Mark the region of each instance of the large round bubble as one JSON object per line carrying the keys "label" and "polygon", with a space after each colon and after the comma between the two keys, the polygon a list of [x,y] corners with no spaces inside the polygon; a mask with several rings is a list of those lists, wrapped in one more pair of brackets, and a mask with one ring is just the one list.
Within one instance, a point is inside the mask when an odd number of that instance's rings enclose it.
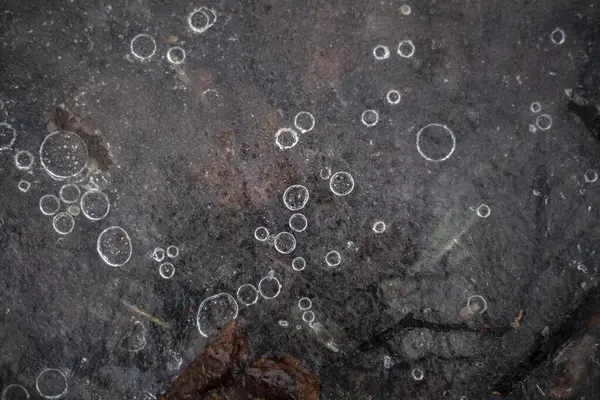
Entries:
{"label": "large round bubble", "polygon": [[231,321],[236,319],[238,314],[238,305],[234,297],[226,293],[219,293],[219,294],[209,297],[200,304],[197,315],[197,326],[201,334],[205,337],[211,335]]}
{"label": "large round bubble", "polygon": [[50,176],[55,179],[64,179],[75,176],[82,172],[88,164],[88,150],[86,144],[77,134],[66,131],[57,131],[47,136],[41,144],[39,152],[41,165]]}
{"label": "large round bubble", "polygon": [[110,210],[110,202],[106,194],[100,191],[96,190],[90,190],[85,193],[81,198],[80,203],[80,207],[82,212],[88,219],[93,220],[98,220],[102,219],[107,216]]}
{"label": "large round bubble", "polygon": [[131,257],[132,253],[132,246],[130,237],[123,228],[117,226],[113,226],[104,230],[99,236],[97,242],[97,251],[104,262],[111,266],[116,267],[125,265]]}
{"label": "large round bubble", "polygon": [[65,396],[68,390],[68,386],[66,376],[60,369],[46,369],[40,373],[36,380],[36,388],[38,392],[43,398],[50,399],[59,399]]}

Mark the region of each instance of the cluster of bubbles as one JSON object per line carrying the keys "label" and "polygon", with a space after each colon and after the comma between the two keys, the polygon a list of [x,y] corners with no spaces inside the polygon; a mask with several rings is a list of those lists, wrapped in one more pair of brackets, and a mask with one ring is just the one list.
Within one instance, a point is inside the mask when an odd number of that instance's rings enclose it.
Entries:
{"label": "cluster of bubbles", "polygon": [[[361,121],[364,125],[368,127],[372,127],[376,125],[379,121],[379,111],[372,109],[366,109],[361,115]],[[394,89],[390,89],[386,95],[386,101],[391,105],[396,105],[400,103],[402,97],[399,91]]]}
{"label": "cluster of bubbles", "polygon": [[[213,10],[203,6],[192,11],[187,17],[187,22],[189,30],[194,34],[200,34],[205,32],[215,24],[217,20],[217,13]],[[138,61],[148,61],[157,53],[157,43],[152,35],[145,33],[140,33],[133,37],[130,43],[130,52]],[[186,58],[186,51],[180,46],[171,46],[166,53],[166,58],[168,62],[174,65],[182,64]]]}
{"label": "cluster of bubbles", "polygon": [[534,114],[538,114],[535,120],[534,125],[533,123],[529,125],[529,131],[533,133],[539,129],[545,131],[551,128],[552,124],[552,119],[550,115],[544,113],[540,114],[542,110],[542,106],[540,102],[534,101],[530,106],[530,111]]}
{"label": "cluster of bubbles", "polygon": [[164,279],[169,279],[173,277],[175,273],[175,268],[173,263],[169,261],[165,261],[166,258],[173,259],[177,258],[179,255],[179,248],[174,245],[170,245],[165,249],[161,247],[157,247],[153,250],[152,255],[152,259],[159,263],[159,272],[160,276]]}
{"label": "cluster of bubbles", "polygon": [[[58,197],[52,194],[46,194],[39,199],[39,208],[43,215],[53,216],[53,227],[56,232],[62,235],[66,235],[72,232],[75,226],[75,218],[81,213],[90,221],[100,221],[108,216],[111,206],[108,196],[102,191],[96,188],[88,189],[82,194],[79,186],[73,182],[63,184],[58,193]],[[87,145],[80,136],[75,133],[64,130],[60,130],[48,134],[43,140],[39,150],[40,163],[45,172],[53,179],[58,181],[73,180],[80,178],[83,171],[87,168],[89,160]],[[105,229],[99,234],[96,245],[97,251],[103,261],[109,265],[115,267],[124,266],[132,256],[132,246],[130,237],[124,229],[118,226],[112,226]],[[60,211],[62,203],[65,207],[66,211]]]}
{"label": "cluster of bubbles", "polygon": [[297,306],[302,313],[302,320],[310,326],[314,323],[316,317],[314,312],[311,310],[312,306],[312,301],[307,297],[303,297],[298,300]]}
{"label": "cluster of bubbles", "polygon": [[309,132],[313,130],[315,125],[315,118],[310,112],[304,111],[300,111],[294,118],[294,128],[288,127],[280,128],[275,135],[275,143],[279,149],[283,150],[295,147],[299,141],[299,133],[301,134]]}
{"label": "cluster of bubbles", "polygon": [[231,321],[237,318],[239,309],[238,302],[244,306],[249,307],[257,303],[260,297],[266,300],[273,300],[280,294],[282,287],[280,280],[276,277],[274,271],[269,271],[269,273],[258,282],[257,286],[247,283],[243,284],[238,288],[236,293],[237,301],[231,294],[223,292],[209,297],[202,301],[198,309],[196,320],[198,329],[202,336],[207,337]]}
{"label": "cluster of bubbles", "polygon": [[[40,397],[51,400],[56,400],[64,398],[68,392],[68,373],[62,370],[55,368],[44,368],[35,380],[35,387]],[[1,395],[1,400],[12,400],[23,399],[23,400],[31,398],[31,395],[25,387],[18,384],[10,384],[3,389]]]}
{"label": "cluster of bubbles", "polygon": [[[4,151],[10,151],[15,143],[18,134],[11,124],[4,122],[0,122],[0,153]],[[15,165],[19,171],[30,172],[30,174],[34,163],[34,157],[32,153],[26,150],[18,150],[14,157]],[[28,192],[32,184],[26,179],[22,179],[17,183],[18,190],[24,193]]]}
{"label": "cluster of bubbles", "polygon": [[[409,58],[413,57],[416,49],[414,43],[409,39],[404,39],[398,43],[396,52],[399,57],[405,58]],[[373,55],[376,60],[385,60],[390,58],[391,52],[387,45],[378,44],[373,49]]]}
{"label": "cluster of bubbles", "polygon": [[[59,190],[58,197],[52,194],[47,194],[42,196],[39,201],[39,208],[42,214],[48,216],[53,216],[53,228],[58,234],[65,235],[71,233],[75,226],[75,217],[82,214],[88,219],[92,221],[97,221],[101,220],[107,216],[110,210],[110,202],[107,196],[104,192],[97,190],[88,190],[82,196],[80,187],[74,183],[65,183]],[[64,211],[58,212],[64,204]]]}

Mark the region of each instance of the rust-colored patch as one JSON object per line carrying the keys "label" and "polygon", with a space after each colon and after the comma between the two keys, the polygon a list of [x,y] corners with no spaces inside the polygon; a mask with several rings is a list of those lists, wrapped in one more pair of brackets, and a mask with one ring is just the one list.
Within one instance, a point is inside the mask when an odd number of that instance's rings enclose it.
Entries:
{"label": "rust-colored patch", "polygon": [[236,321],[233,321],[217,333],[216,337],[174,381],[160,398],[162,400],[194,400],[209,399],[216,400],[225,399],[232,400],[253,399],[276,400],[318,400],[320,391],[318,377],[314,372],[302,366],[301,362],[289,356],[275,359],[259,358],[248,364],[248,331]]}

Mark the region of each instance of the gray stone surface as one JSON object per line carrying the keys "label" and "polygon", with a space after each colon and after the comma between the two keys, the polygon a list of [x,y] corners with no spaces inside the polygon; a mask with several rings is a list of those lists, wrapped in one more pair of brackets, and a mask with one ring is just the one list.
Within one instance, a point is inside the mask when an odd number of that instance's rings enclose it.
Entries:
{"label": "gray stone surface", "polygon": [[[544,363],[536,351],[554,352],[576,332],[563,326],[584,299],[598,296],[599,181],[587,182],[584,174],[591,169],[598,171],[600,6],[593,1],[505,2],[428,1],[411,4],[411,15],[403,15],[400,2],[316,1],[219,1],[212,3],[129,1],[6,1],[0,7],[0,119],[14,128],[17,140],[9,146],[9,127],[2,125],[0,149],[0,385],[21,384],[37,399],[36,379],[45,368],[60,368],[68,384],[67,399],[143,399],[146,392],[158,396],[207,342],[196,326],[196,311],[205,298],[224,291],[234,296],[240,284],[257,284],[272,270],[283,286],[277,298],[241,306],[236,318],[249,326],[251,356],[292,355],[319,374],[323,399],[488,398],[494,391],[506,396],[527,381],[524,397],[538,398],[531,381]],[[73,232],[60,236],[38,206],[43,194],[57,195],[65,182],[102,190],[112,203],[108,216],[96,222],[76,214]],[[85,141],[89,155],[87,168],[75,177],[57,182],[42,166],[38,152],[45,136],[59,128],[75,132]],[[311,196],[303,212],[309,228],[295,235],[297,247],[290,255],[254,238],[254,229],[265,225],[273,235],[290,229],[282,195],[292,183],[307,186]],[[457,144],[444,161],[428,161],[417,150],[418,131],[432,122],[449,126]],[[132,254],[125,266],[111,267],[101,259],[95,245],[102,230],[117,225],[131,237]],[[311,111],[316,121],[313,131],[300,134],[297,146],[282,151],[274,142],[278,129],[292,126],[299,111]],[[356,187],[348,196],[335,196],[319,172],[326,167],[352,174]],[[173,278],[163,280],[152,252],[171,245],[180,247]],[[453,146],[449,135],[421,135],[425,156],[443,159]],[[199,35],[188,28],[187,15],[200,5],[216,10],[217,20]],[[129,44],[140,32],[154,37],[157,52],[144,62],[133,55]],[[36,156],[31,171],[18,170],[13,159],[18,150],[28,150]],[[487,299],[487,311],[481,315],[467,310],[467,299],[477,293]],[[309,296],[317,324],[304,323],[297,301]],[[174,65],[165,57],[171,45],[186,49],[185,62]],[[416,51],[410,59],[395,52],[403,39],[412,39]],[[380,120],[371,128],[360,122],[366,109],[378,110]],[[338,267],[326,267],[325,254],[336,249],[343,259]],[[372,49],[380,43],[392,52],[387,60],[375,60]],[[550,129],[534,128],[539,113],[552,117]],[[391,88],[401,92],[401,103],[391,106],[385,98]],[[293,271],[290,261],[300,255],[308,262],[304,271]],[[565,32],[564,44],[553,44],[550,34],[558,27]],[[482,203],[491,207],[489,218],[478,217],[476,210]],[[598,375],[598,363],[585,363],[591,377]],[[421,382],[410,377],[414,367],[425,372]],[[384,220],[386,231],[374,234],[372,225]],[[32,183],[27,193],[17,188],[21,179]],[[598,335],[587,334],[583,348],[589,348]],[[536,100],[543,108],[537,115],[529,107]],[[585,378],[574,382],[584,394]],[[58,151],[55,160],[70,160]],[[61,381],[48,383],[57,391]]]}

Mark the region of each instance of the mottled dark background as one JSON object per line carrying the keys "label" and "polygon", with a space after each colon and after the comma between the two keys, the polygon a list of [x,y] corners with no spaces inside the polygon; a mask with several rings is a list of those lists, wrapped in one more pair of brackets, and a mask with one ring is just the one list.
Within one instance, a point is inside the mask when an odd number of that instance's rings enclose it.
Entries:
{"label": "mottled dark background", "polygon": [[[591,105],[600,103],[600,5],[594,1],[429,1],[410,3],[412,14],[404,16],[397,1],[217,1],[209,4],[180,1],[7,1],[0,1],[0,119],[13,125],[19,135],[12,149],[0,152],[0,364],[0,385],[21,384],[37,399],[34,380],[44,368],[61,368],[69,378],[68,399],[141,399],[142,391],[159,395],[205,343],[195,325],[195,313],[202,299],[220,292],[234,293],[242,283],[256,283],[272,269],[284,285],[278,298],[241,309],[238,319],[249,327],[251,356],[292,355],[319,374],[323,399],[487,399],[495,392],[516,399],[598,397],[600,376],[598,263],[600,182],[585,183],[584,171],[598,167],[599,144],[589,123],[571,107],[564,89],[571,89]],[[99,182],[113,204],[108,217],[95,223],[78,215],[74,232],[61,238],[38,208],[39,198],[60,188],[36,162],[32,174],[15,169],[13,157],[18,148],[36,153],[45,135],[59,126],[92,136],[96,142],[90,174]],[[300,182],[312,193],[305,211],[309,224],[293,254],[285,256],[253,238],[253,230],[262,224],[274,232],[285,230],[290,213],[280,200],[285,188]],[[433,122],[449,125],[456,137],[456,149],[448,161],[428,162],[415,149],[418,129]],[[134,254],[126,266],[115,269],[102,262],[95,249],[98,233],[112,225],[123,226],[131,236]],[[317,118],[314,130],[301,136],[297,146],[281,152],[273,143],[276,130],[292,125],[295,114],[306,109]],[[318,173],[324,167],[351,172],[357,185],[348,197],[335,197]],[[316,317],[340,349],[334,353],[302,319],[296,303],[301,296],[311,297]],[[149,254],[156,246],[179,245],[175,277],[164,281]],[[202,4],[217,11],[217,22],[202,35],[189,32],[185,17]],[[140,32],[154,36],[158,52],[144,63],[130,55],[129,41]],[[136,353],[118,346],[137,320],[145,324],[147,345]],[[460,317],[468,297],[475,293],[487,298],[488,312],[467,321]],[[554,121],[550,130],[531,132],[536,116],[529,107],[535,100]],[[164,58],[171,42],[187,51],[185,63],[174,67]],[[416,53],[410,60],[395,55],[398,41],[409,38],[415,43]],[[359,122],[362,111],[371,108],[380,111],[379,123],[370,129]],[[338,269],[325,268],[324,255],[335,248],[343,255]],[[388,60],[376,61],[371,52],[377,43],[389,46],[393,55]],[[169,324],[167,329],[125,306],[129,303]],[[401,104],[390,106],[384,98],[390,88],[402,92]],[[552,44],[549,34],[559,26],[567,35],[563,45]],[[300,273],[290,269],[293,256],[304,256],[308,267]],[[483,202],[492,208],[489,219],[478,218],[474,210]],[[387,231],[376,236],[370,228],[376,220],[386,221]],[[16,189],[21,178],[33,183],[27,194]],[[417,383],[409,374],[419,366],[426,377]],[[510,325],[522,309],[518,330]],[[392,367],[384,368],[384,356],[390,356]],[[62,120],[67,109],[72,121]]]}

